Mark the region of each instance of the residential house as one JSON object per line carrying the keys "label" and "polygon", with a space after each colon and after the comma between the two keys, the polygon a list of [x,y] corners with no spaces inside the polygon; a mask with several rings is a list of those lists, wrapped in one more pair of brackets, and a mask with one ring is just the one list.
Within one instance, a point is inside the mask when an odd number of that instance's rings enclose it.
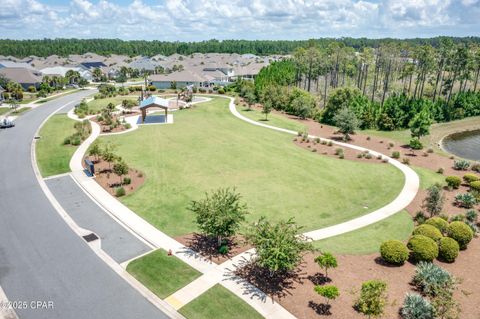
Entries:
{"label": "residential house", "polygon": [[7,68],[24,68],[32,70],[34,70],[34,67],[28,63],[22,62],[16,62],[8,60],[1,60],[0,63],[0,69]]}
{"label": "residential house", "polygon": [[25,91],[31,86],[32,86],[38,89],[42,81],[42,75],[39,71],[35,71],[30,69],[22,68],[0,68],[0,74],[11,81],[19,83]]}
{"label": "residential house", "polygon": [[161,65],[157,62],[147,57],[142,57],[130,63],[129,66],[130,68],[135,69],[141,72],[142,73],[156,73],[157,67]]}
{"label": "residential house", "polygon": [[70,66],[56,66],[54,67],[48,67],[40,70],[40,72],[44,75],[50,75],[48,76],[59,75],[65,77],[66,73],[71,70],[71,71],[75,71],[79,72],[80,76],[86,80],[91,82],[93,78],[92,73],[90,70],[86,70],[82,68],[78,67]]}
{"label": "residential house", "polygon": [[148,81],[149,79],[150,84],[154,86],[159,89],[166,89],[174,87],[179,88],[183,88],[192,85],[196,87],[210,87],[210,83],[207,78],[189,70],[185,70],[166,74],[156,74],[149,76]]}

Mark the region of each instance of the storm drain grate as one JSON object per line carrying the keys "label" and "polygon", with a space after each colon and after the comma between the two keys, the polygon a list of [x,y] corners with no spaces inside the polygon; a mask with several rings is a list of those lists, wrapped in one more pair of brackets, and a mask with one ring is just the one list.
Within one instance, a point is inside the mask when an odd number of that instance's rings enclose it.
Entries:
{"label": "storm drain grate", "polygon": [[90,233],[90,234],[83,236],[83,239],[88,242],[91,242],[98,239],[97,235],[93,234],[95,233]]}

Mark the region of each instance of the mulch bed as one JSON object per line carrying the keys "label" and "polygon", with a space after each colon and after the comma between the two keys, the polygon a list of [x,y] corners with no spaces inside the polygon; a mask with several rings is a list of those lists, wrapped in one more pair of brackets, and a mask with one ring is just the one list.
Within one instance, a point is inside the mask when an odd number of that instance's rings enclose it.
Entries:
{"label": "mulch bed", "polygon": [[[98,121],[97,117],[93,117],[95,118],[91,118],[90,120],[99,124],[101,131],[101,133],[114,133],[121,132],[127,130],[127,129],[123,123],[113,128],[112,128],[103,121]],[[112,121],[114,122],[121,117],[117,115],[112,115]]]}
{"label": "mulch bed", "polygon": [[[116,190],[120,185],[120,177],[113,173],[111,169],[113,166],[113,164],[110,165],[106,162],[100,159],[97,163],[92,155],[85,157],[93,162],[95,167],[95,180],[107,191],[115,197]],[[145,175],[141,172],[133,168],[129,168],[129,174],[122,176],[122,181],[124,177],[131,177],[131,183],[127,185],[122,185],[125,190],[126,195],[130,194],[134,192],[145,183]],[[84,160],[83,162],[84,169],[86,168]]]}
{"label": "mulch bed", "polygon": [[207,259],[217,264],[221,264],[226,261],[235,256],[246,251],[252,246],[246,245],[242,237],[238,236],[234,237],[227,242],[230,251],[226,254],[221,254],[218,252],[217,241],[215,238],[210,238],[198,233],[193,233],[185,235],[176,237],[174,239],[186,246],[199,253]]}

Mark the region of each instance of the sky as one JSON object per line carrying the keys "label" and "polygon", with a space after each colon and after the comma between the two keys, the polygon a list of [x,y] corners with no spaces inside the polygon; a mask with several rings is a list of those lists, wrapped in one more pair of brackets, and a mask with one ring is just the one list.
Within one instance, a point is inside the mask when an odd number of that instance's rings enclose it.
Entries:
{"label": "sky", "polygon": [[361,37],[378,38],[387,37],[402,38],[427,37],[443,35],[454,36],[480,36],[480,0],[212,0],[208,1],[196,0],[66,0],[0,0],[0,39],[77,38],[115,38],[131,40],[196,41],[212,39],[282,39],[287,40],[329,37]]}

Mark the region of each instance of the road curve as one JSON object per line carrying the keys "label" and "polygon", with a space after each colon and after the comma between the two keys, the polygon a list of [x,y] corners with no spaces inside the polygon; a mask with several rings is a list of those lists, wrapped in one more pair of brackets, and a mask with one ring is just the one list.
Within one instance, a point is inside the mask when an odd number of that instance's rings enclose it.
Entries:
{"label": "road curve", "polygon": [[[71,228],[67,225],[48,200],[38,183],[31,164],[31,143],[37,129],[50,114],[62,106],[70,109],[83,98],[92,92],[81,91],[51,101],[22,115],[16,122],[16,127],[0,131],[0,285],[11,302],[21,301],[16,305],[26,309],[16,309],[18,316],[22,319],[49,319],[88,318],[92,319],[125,318],[168,318],[118,275],[93,252],[84,240],[75,234]],[[36,304],[31,301],[53,301],[53,308],[45,309],[35,309]]]}
{"label": "road curve", "polygon": [[[408,166],[403,164],[396,160],[378,152],[355,145],[336,141],[320,137],[323,140],[330,141],[337,145],[361,151],[369,151],[374,157],[379,156],[383,158],[388,159],[389,163],[397,168],[404,174],[405,180],[404,186],[396,198],[391,202],[375,211],[353,219],[346,222],[323,228],[304,233],[304,235],[314,240],[319,240],[335,236],[359,229],[382,220],[393,215],[407,207],[413,200],[418,192],[420,183],[419,178],[415,171]],[[242,115],[237,110],[233,98],[230,98],[229,108],[230,112],[236,117],[251,124],[278,131],[294,135],[297,135],[297,132],[290,130],[269,125],[252,120]],[[318,136],[309,135],[309,138],[315,138]]]}

